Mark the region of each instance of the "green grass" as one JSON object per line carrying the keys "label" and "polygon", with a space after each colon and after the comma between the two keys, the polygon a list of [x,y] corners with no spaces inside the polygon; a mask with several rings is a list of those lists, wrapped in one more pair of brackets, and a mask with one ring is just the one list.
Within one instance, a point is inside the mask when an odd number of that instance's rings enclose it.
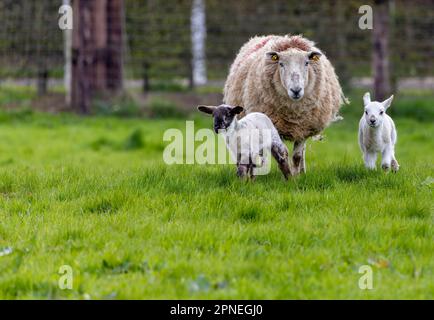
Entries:
{"label": "green grass", "polygon": [[[185,122],[180,119],[153,120],[106,117],[84,118],[67,114],[45,115],[28,111],[0,112],[0,298],[19,299],[183,298],[296,299],[325,298],[354,299],[393,298],[434,298],[434,279],[433,186],[434,126],[432,121],[421,122],[403,117],[395,118],[399,134],[397,157],[401,165],[399,173],[368,172],[363,167],[357,143],[357,117],[347,110],[346,119],[326,129],[324,141],[309,141],[307,151],[308,173],[285,183],[274,164],[270,175],[257,178],[254,183],[245,183],[236,178],[234,165],[165,165],[162,160],[164,145],[162,134],[166,128],[185,128]],[[374,290],[360,290],[358,286],[360,265],[369,265],[373,268]],[[73,290],[59,290],[59,267],[70,264],[74,272]],[[196,116],[196,128],[211,126],[209,118]]]}

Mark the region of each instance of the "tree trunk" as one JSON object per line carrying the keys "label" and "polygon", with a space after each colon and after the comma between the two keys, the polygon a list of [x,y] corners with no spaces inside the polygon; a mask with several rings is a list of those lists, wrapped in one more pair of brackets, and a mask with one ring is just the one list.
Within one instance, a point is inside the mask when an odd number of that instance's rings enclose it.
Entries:
{"label": "tree trunk", "polygon": [[347,50],[348,46],[347,39],[346,39],[348,32],[347,32],[345,12],[346,7],[347,3],[343,0],[335,0],[333,3],[333,9],[336,13],[336,18],[334,22],[334,26],[336,41],[336,67],[339,77],[340,83],[344,91],[349,90],[350,88],[351,77],[350,73],[348,69],[348,54]]}
{"label": "tree trunk", "polygon": [[87,113],[90,111],[91,95],[91,84],[92,74],[91,69],[94,59],[94,55],[92,46],[93,42],[92,35],[92,7],[93,1],[81,0],[75,0],[73,9],[74,15],[73,42],[73,57],[72,61],[73,65],[72,76],[72,103],[79,113]]}
{"label": "tree trunk", "polygon": [[39,66],[38,74],[37,79],[37,92],[38,96],[42,96],[46,94],[47,93],[48,73],[47,69],[43,66]]}
{"label": "tree trunk", "polygon": [[80,113],[89,113],[92,99],[97,92],[110,93],[115,93],[122,88],[123,75],[122,64],[123,34],[123,0],[74,0],[74,13],[72,75],[72,104]]}
{"label": "tree trunk", "polygon": [[108,28],[110,28],[108,21],[107,2],[111,0],[95,0],[92,14],[93,24],[94,24],[92,32],[94,36],[94,45],[93,62],[94,60],[93,89],[96,91],[101,92],[105,90],[107,86],[108,77],[107,62],[108,54],[107,50],[108,40]]}
{"label": "tree trunk", "polygon": [[117,92],[123,89],[123,60],[124,36],[123,32],[124,28],[124,23],[123,19],[124,15],[123,8],[123,0],[109,0],[107,8],[108,27],[107,31],[108,33],[107,44],[108,48],[107,57],[107,71],[108,75],[106,84],[108,89],[114,92]]}
{"label": "tree trunk", "polygon": [[376,100],[381,101],[385,99],[390,93],[391,88],[390,84],[389,61],[388,45],[389,31],[389,0],[375,0],[375,5],[373,11],[374,16],[373,19],[373,63],[372,63],[374,79],[374,94]]}
{"label": "tree trunk", "polygon": [[207,83],[206,62],[206,26],[205,5],[204,0],[193,0],[192,6],[191,17],[191,30],[192,52],[192,60],[191,64],[192,70],[192,82],[193,86],[205,85]]}
{"label": "tree trunk", "polygon": [[[36,41],[36,50],[37,72],[37,92],[38,96],[44,96],[47,92],[48,72],[47,65],[47,61],[43,52],[43,41]],[[47,9],[47,4],[45,1],[41,1],[35,5],[34,11],[36,9],[35,18],[35,27],[34,31],[39,39],[44,39],[44,13]]]}
{"label": "tree trunk", "polygon": [[[63,31],[64,37],[64,57],[65,61],[64,68],[64,79],[65,95],[65,99],[66,105],[70,106],[72,101],[71,100],[71,86],[72,52],[72,30],[66,29]],[[63,0],[63,5],[71,5],[71,0]]]}
{"label": "tree trunk", "polygon": [[150,87],[149,70],[149,63],[145,62],[144,61],[142,66],[143,76],[143,91],[146,93],[150,91]]}

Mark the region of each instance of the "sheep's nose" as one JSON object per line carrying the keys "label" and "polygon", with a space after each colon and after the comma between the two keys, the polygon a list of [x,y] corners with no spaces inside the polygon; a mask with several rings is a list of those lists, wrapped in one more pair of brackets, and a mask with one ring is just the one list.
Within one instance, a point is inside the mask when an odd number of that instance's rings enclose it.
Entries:
{"label": "sheep's nose", "polygon": [[374,119],[370,119],[370,123],[373,124],[375,124],[376,120]]}
{"label": "sheep's nose", "polygon": [[224,125],[217,125],[213,127],[215,128],[214,129],[215,133],[217,133],[218,135],[219,131],[220,130],[224,130],[226,129]]}
{"label": "sheep's nose", "polygon": [[292,88],[290,89],[293,94],[297,96],[301,92],[301,88],[299,87],[297,87],[293,89]]}

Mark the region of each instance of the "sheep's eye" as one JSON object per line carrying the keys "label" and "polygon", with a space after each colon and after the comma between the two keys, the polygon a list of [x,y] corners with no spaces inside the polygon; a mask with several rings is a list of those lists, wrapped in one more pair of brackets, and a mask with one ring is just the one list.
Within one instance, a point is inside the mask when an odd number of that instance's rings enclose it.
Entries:
{"label": "sheep's eye", "polygon": [[279,63],[280,67],[283,67],[284,66],[283,63]]}
{"label": "sheep's eye", "polygon": [[365,114],[368,115],[368,113],[369,112],[365,111]]}
{"label": "sheep's eye", "polygon": [[309,62],[307,60],[305,63],[305,66],[308,66]]}
{"label": "sheep's eye", "polygon": [[380,111],[380,115],[383,115],[384,113],[384,111]]}

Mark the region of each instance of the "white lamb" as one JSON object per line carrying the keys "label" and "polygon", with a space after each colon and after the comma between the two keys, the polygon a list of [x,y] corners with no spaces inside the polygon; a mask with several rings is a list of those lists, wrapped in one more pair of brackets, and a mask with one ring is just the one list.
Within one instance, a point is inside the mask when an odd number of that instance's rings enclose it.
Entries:
{"label": "white lamb", "polygon": [[242,178],[248,175],[253,179],[258,167],[263,168],[268,164],[267,153],[270,152],[277,162],[286,180],[291,173],[288,161],[288,151],[286,146],[282,141],[278,133],[271,120],[265,114],[256,112],[250,113],[238,121],[236,116],[245,110],[239,106],[223,105],[218,106],[199,106],[198,110],[205,113],[213,115],[214,121],[214,131],[224,135],[226,144],[237,164],[237,175]]}
{"label": "white lamb", "polygon": [[363,98],[365,112],[359,123],[359,144],[364,156],[365,166],[370,169],[376,169],[377,152],[381,152],[382,156],[382,168],[387,171],[391,168],[393,172],[398,171],[399,165],[395,157],[395,145],[397,141],[397,132],[392,118],[386,114],[386,111],[390,106],[393,99],[393,95],[383,102],[371,101],[369,92],[366,92]]}

